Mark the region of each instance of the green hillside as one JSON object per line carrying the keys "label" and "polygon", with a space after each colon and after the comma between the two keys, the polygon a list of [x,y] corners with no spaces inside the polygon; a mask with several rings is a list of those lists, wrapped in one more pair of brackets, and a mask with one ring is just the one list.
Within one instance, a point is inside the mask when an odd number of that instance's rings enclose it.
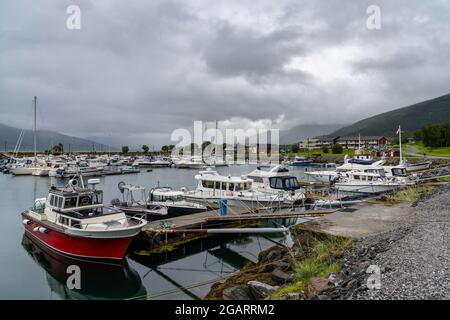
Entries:
{"label": "green hillside", "polygon": [[450,122],[450,93],[443,96],[384,113],[362,120],[333,132],[330,136],[357,136],[358,134],[365,135],[383,135],[389,137],[394,136],[399,124],[402,126],[402,130],[409,134],[416,130],[421,128],[426,125],[436,123]]}

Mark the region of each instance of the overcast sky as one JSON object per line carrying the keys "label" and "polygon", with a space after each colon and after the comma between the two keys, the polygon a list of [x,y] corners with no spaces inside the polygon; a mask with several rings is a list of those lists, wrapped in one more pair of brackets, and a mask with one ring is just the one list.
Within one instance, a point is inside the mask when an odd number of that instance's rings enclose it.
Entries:
{"label": "overcast sky", "polygon": [[[38,95],[40,127],[83,137],[98,136],[111,137],[120,143],[160,145],[169,141],[170,134],[174,128],[191,128],[194,120],[221,121],[221,126],[290,128],[300,124],[350,123],[365,117],[445,94],[450,92],[450,2],[445,0],[428,1],[394,0],[379,1],[311,0],[250,0],[193,0],[73,1],[51,0],[2,0],[0,6],[0,122],[20,127],[29,126],[32,96]],[[376,3],[381,9],[381,30],[369,30],[366,25],[367,7]],[[77,4],[81,10],[81,30],[69,30],[66,26],[67,6]]]}

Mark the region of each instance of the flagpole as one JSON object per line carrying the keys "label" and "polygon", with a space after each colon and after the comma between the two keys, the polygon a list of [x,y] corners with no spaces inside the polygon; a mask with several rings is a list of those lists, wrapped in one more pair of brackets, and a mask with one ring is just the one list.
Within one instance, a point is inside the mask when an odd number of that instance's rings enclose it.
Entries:
{"label": "flagpole", "polygon": [[399,124],[398,134],[399,132],[399,139],[400,155],[400,164],[399,162],[400,166],[403,162],[402,153],[402,142],[401,131],[401,127]]}

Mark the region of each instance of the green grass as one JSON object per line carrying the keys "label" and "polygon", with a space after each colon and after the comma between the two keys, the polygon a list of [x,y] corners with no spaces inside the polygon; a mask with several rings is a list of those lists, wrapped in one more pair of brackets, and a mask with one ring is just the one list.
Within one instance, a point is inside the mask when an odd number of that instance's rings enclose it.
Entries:
{"label": "green grass", "polygon": [[420,186],[404,188],[394,192],[390,197],[389,199],[393,201],[406,202],[415,202],[419,200],[421,196],[430,194],[434,189],[434,187],[425,185]]}
{"label": "green grass", "polygon": [[[440,148],[435,148],[431,149],[425,146],[424,146],[422,142],[415,142],[415,143],[411,145],[421,150],[417,153],[420,154],[424,154],[432,156],[446,157],[450,157],[450,147]],[[408,148],[411,144],[406,146]]]}
{"label": "green grass", "polygon": [[311,279],[314,277],[326,278],[330,275],[328,274],[340,272],[341,268],[339,264],[334,262],[330,264],[326,263],[327,258],[339,255],[352,246],[352,239],[341,237],[332,237],[325,240],[317,240],[307,249],[306,256],[303,260],[298,262],[295,269],[295,283],[281,288],[274,294],[272,295],[272,299],[276,299],[287,293],[302,291],[306,290]]}

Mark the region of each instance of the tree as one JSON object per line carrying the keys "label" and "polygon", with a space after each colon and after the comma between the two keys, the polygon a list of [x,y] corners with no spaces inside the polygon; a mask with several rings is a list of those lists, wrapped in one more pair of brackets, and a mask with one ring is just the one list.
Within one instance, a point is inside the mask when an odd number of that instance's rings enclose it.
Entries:
{"label": "tree", "polygon": [[129,151],[129,147],[127,146],[122,146],[122,152],[123,154],[127,154]]}
{"label": "tree", "polygon": [[335,154],[339,154],[343,153],[343,147],[341,145],[337,144],[333,145],[332,149],[332,153]]}
{"label": "tree", "polygon": [[413,132],[413,134],[414,140],[419,141],[421,141],[423,139],[422,130],[420,129]]}
{"label": "tree", "polygon": [[323,153],[328,154],[329,152],[329,151],[328,147],[324,146],[326,147],[322,147],[322,149]]}
{"label": "tree", "polygon": [[58,144],[52,147],[51,152],[54,154],[62,154],[64,150],[63,149],[63,145],[62,143],[58,143]]}
{"label": "tree", "polygon": [[291,151],[294,153],[298,153],[300,150],[299,145],[297,144],[293,144],[291,147]]}
{"label": "tree", "polygon": [[144,144],[143,146],[142,144],[142,149],[145,154],[147,154],[149,151],[149,147],[148,146]]}

